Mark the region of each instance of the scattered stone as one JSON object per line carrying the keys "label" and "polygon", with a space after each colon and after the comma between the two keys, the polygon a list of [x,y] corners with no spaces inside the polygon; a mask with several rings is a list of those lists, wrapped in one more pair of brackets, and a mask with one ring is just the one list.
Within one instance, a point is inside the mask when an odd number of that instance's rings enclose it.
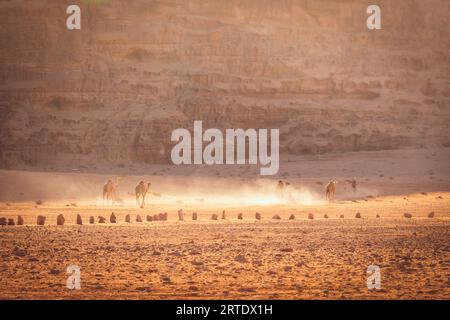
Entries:
{"label": "scattered stone", "polygon": [[125,217],[125,222],[127,223],[131,223],[131,219],[129,214],[128,213]]}
{"label": "scattered stone", "polygon": [[42,200],[38,200],[34,202],[37,204],[35,205],[42,205],[43,203],[43,201]]}
{"label": "scattered stone", "polygon": [[329,218],[328,214],[324,214],[324,218],[327,219]]}
{"label": "scattered stone", "polygon": [[164,217],[163,215],[164,219],[162,220],[167,221],[168,217],[168,213],[166,212],[164,212]]}
{"label": "scattered stone", "polygon": [[256,212],[255,215],[256,220],[261,220],[261,214],[258,212]]}
{"label": "scattered stone", "polygon": [[314,214],[310,213],[308,215],[308,219],[314,219]]}
{"label": "scattered stone", "polygon": [[117,223],[117,218],[114,212],[112,212],[110,216],[110,223]]}
{"label": "scattered stone", "polygon": [[102,223],[106,223],[106,218],[102,216],[98,216],[98,220],[100,220],[97,222]]}
{"label": "scattered stone", "polygon": [[376,218],[380,218],[380,215],[378,214],[377,213]]}
{"label": "scattered stone", "polygon": [[46,220],[46,217],[44,216],[38,216],[37,219],[37,225],[44,225]]}
{"label": "scattered stone", "polygon": [[90,224],[94,224],[95,222],[95,218],[92,216],[90,216],[89,222]]}
{"label": "scattered stone", "polygon": [[190,262],[192,263],[191,264],[195,266],[201,266],[205,264],[201,261],[199,260],[194,260]]}
{"label": "scattered stone", "polygon": [[3,217],[1,218],[0,219],[0,225],[2,226],[7,225],[7,219]]}
{"label": "scattered stone", "polygon": [[216,214],[212,214],[211,219],[214,220],[218,220],[218,215]]}
{"label": "scattered stone", "polygon": [[224,209],[222,213],[222,219],[221,217],[222,220],[226,219],[226,214]]}
{"label": "scattered stone", "polygon": [[197,212],[193,212],[192,215],[192,220],[197,220]]}
{"label": "scattered stone", "polygon": [[285,248],[281,248],[280,251],[283,252],[293,252],[294,251],[293,248],[287,247]]}
{"label": "scattered stone", "polygon": [[8,222],[7,224],[11,226],[14,226],[15,224],[15,223],[14,219],[10,218],[9,217]]}
{"label": "scattered stone", "polygon": [[281,217],[277,214],[276,214],[271,218],[277,220],[281,220]]}
{"label": "scattered stone", "polygon": [[80,214],[77,215],[76,224],[81,225],[82,225],[82,218]]}
{"label": "scattered stone", "polygon": [[23,257],[27,255],[27,251],[24,249],[20,248],[16,246],[13,250],[12,253],[13,254],[20,257]]}
{"label": "scattered stone", "polygon": [[239,255],[237,256],[236,256],[234,260],[237,262],[244,263],[248,262],[247,261],[247,260],[244,255]]}
{"label": "scattered stone", "polygon": [[407,218],[412,218],[412,214],[408,213],[404,213],[404,217]]}
{"label": "scattered stone", "polygon": [[360,212],[357,212],[355,216],[355,218],[361,218],[361,216]]}
{"label": "scattered stone", "polygon": [[56,275],[61,273],[61,271],[55,269],[51,269],[49,272],[49,274]]}
{"label": "scattered stone", "polygon": [[291,214],[289,218],[289,220],[295,220],[295,215],[293,214]]}
{"label": "scattered stone", "polygon": [[138,214],[136,217],[136,222],[142,222],[142,219],[140,215]]}
{"label": "scattered stone", "polygon": [[184,213],[182,209],[181,209],[179,210],[178,211],[178,217],[179,221],[184,221]]}
{"label": "scattered stone", "polygon": [[18,217],[17,225],[24,225],[24,220],[22,216],[20,214]]}
{"label": "scattered stone", "polygon": [[149,215],[146,216],[146,221],[148,222],[152,222],[153,220],[153,216]]}
{"label": "scattered stone", "polygon": [[344,215],[343,214],[339,216],[341,217],[339,218],[344,219]]}
{"label": "scattered stone", "polygon": [[65,221],[65,219],[63,215],[61,214],[60,213],[57,217],[57,225],[64,225]]}
{"label": "scattered stone", "polygon": [[158,221],[159,220],[159,216],[160,215],[156,214],[154,215],[153,216],[153,221]]}
{"label": "scattered stone", "polygon": [[241,213],[238,214],[238,219],[241,220],[243,219],[243,214]]}
{"label": "scattered stone", "polygon": [[428,218],[434,218],[435,213],[434,212],[430,212],[428,215]]}

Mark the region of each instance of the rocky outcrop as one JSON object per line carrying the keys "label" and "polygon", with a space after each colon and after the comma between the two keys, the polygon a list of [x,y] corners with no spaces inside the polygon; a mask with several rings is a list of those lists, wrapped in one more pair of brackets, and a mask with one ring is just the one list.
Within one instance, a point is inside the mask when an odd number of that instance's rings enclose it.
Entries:
{"label": "rocky outcrop", "polygon": [[368,31],[365,26],[366,4],[356,1],[290,1],[268,0],[262,4],[258,1],[161,1],[151,5],[146,0],[134,0],[133,5],[117,0],[81,5],[83,23],[81,31],[68,31],[65,26],[65,3],[57,0],[36,1],[3,1],[0,5],[0,27],[2,38],[0,77],[0,168],[36,167],[47,168],[62,166],[68,167],[124,166],[135,164],[169,163],[171,150],[170,133],[178,127],[192,128],[192,120],[203,120],[204,127],[227,128],[280,128],[282,154],[312,154],[449,145],[450,73],[449,8],[446,0],[382,2],[382,30]]}

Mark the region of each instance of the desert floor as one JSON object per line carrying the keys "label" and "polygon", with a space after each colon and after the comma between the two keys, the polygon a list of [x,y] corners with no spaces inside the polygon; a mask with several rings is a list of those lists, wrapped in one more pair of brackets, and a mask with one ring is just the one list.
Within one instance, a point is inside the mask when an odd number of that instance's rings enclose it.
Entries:
{"label": "desert floor", "polygon": [[[24,216],[25,226],[0,226],[0,299],[174,299],[178,298],[197,299],[353,299],[450,299],[450,266],[449,262],[450,226],[450,170],[448,165],[449,149],[431,151],[377,152],[318,158],[291,158],[281,166],[280,175],[291,183],[286,196],[277,194],[274,187],[278,179],[254,179],[250,169],[237,167],[231,171],[203,168],[183,174],[183,168],[166,166],[140,168],[144,172],[151,170],[149,175],[115,173],[121,177],[120,198],[116,205],[104,206],[99,195],[103,183],[111,173],[72,172],[0,171],[0,217],[15,218],[19,215]],[[152,182],[152,191],[144,209],[136,208],[132,188],[141,178]],[[73,263],[81,268],[81,290],[68,290],[66,268]],[[367,268],[370,264],[381,267],[381,290],[367,289]],[[335,201],[329,203],[323,200],[323,186],[331,177],[340,180]],[[137,213],[143,218],[160,212],[168,212],[168,221],[135,222]],[[97,216],[109,217],[113,210],[118,218],[118,224],[98,224]],[[358,191],[354,194],[344,180],[354,177],[358,180]],[[56,214],[63,214],[67,220],[65,226],[56,226]],[[46,226],[36,226],[36,215],[46,215]],[[185,221],[178,221],[178,209],[183,209]],[[82,216],[84,225],[75,224],[77,213]],[[198,211],[198,221],[191,221],[191,214]],[[132,223],[125,223],[125,214],[131,214]],[[87,224],[90,216],[97,218],[94,225]],[[262,220],[255,220],[255,212],[261,212]],[[219,221],[210,220],[213,213],[218,214]],[[402,217],[405,212],[413,214],[411,219]],[[245,219],[236,219],[241,211]],[[277,213],[282,220],[271,219]],[[224,209],[227,219],[220,219]],[[434,218],[427,217],[430,212],[435,212]],[[358,211],[363,218],[354,218]],[[288,219],[291,214],[296,215],[294,220]],[[310,212],[315,219],[307,219]]]}

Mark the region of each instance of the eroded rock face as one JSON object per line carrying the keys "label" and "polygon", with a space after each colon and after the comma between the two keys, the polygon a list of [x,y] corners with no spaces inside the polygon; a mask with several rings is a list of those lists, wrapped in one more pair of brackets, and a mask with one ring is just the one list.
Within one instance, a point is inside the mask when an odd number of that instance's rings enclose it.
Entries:
{"label": "eroded rock face", "polygon": [[258,1],[162,1],[151,5],[145,0],[135,0],[131,6],[127,1],[112,0],[98,4],[80,4],[82,12],[82,30],[72,32],[65,29],[66,3],[55,0],[36,1],[4,1],[0,3],[0,25],[2,44],[0,74],[1,105],[0,167],[93,166],[169,162],[171,146],[170,137],[172,129],[191,126],[193,120],[202,120],[206,128],[280,128],[281,153],[309,154],[388,149],[434,145],[449,145],[450,71],[449,9],[447,0],[416,1],[412,4],[406,1],[382,1],[382,33],[366,29],[366,4],[358,1],[290,1],[268,0],[263,5]]}

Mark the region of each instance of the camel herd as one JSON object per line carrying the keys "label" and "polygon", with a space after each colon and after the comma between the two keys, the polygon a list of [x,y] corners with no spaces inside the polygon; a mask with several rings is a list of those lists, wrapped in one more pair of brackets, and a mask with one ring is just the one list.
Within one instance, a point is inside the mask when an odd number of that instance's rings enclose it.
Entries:
{"label": "camel herd", "polygon": [[[103,205],[105,205],[105,200],[107,205],[112,205],[117,199],[117,190],[119,183],[118,179],[113,180],[109,178],[103,186]],[[141,180],[135,187],[134,191],[136,199],[136,205],[141,208],[144,208],[145,204],[145,200],[146,196],[149,191],[151,186],[150,182],[145,182]],[[338,182],[337,180],[330,180],[325,187],[325,199],[332,202],[335,198],[336,189]],[[277,184],[276,189],[279,196],[284,196],[285,189],[291,184],[285,181],[280,180]],[[356,181],[354,178],[351,180],[345,180],[351,184],[354,194],[356,191]]]}
{"label": "camel herd", "polygon": [[[113,204],[117,200],[117,196],[118,180],[114,181],[110,179],[103,185],[103,205],[105,205],[105,199],[107,205]],[[150,189],[151,183],[145,183],[144,181],[140,181],[136,186],[135,189],[136,205],[141,207],[139,208],[144,208],[145,202],[145,198]]]}

